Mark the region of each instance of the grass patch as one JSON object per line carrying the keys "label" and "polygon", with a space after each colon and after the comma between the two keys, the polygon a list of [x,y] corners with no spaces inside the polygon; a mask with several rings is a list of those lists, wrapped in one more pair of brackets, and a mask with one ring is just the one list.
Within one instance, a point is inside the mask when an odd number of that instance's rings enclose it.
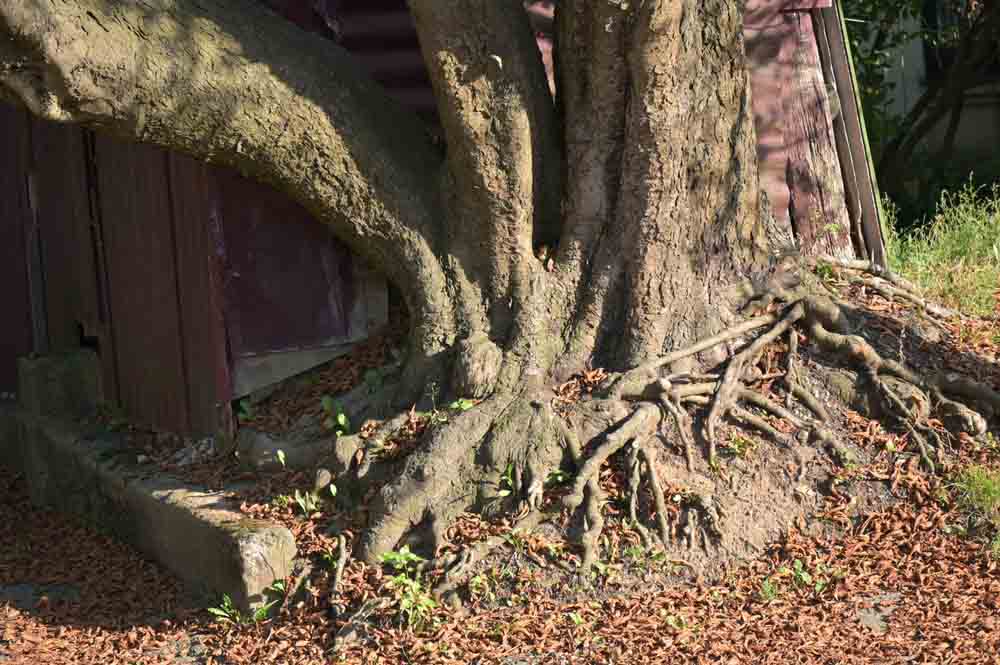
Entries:
{"label": "grass patch", "polygon": [[994,557],[1000,558],[1000,471],[981,466],[971,466],[959,472],[954,481],[955,493],[959,506],[967,516],[969,531],[987,531],[991,540],[991,552]]}
{"label": "grass patch", "polygon": [[996,306],[995,295],[1000,284],[1000,182],[988,187],[977,187],[970,182],[959,189],[942,193],[933,216],[929,221],[904,234],[897,230],[897,209],[889,202],[886,206],[887,221],[886,236],[890,268],[922,288],[926,296],[947,306],[973,315],[990,316]]}

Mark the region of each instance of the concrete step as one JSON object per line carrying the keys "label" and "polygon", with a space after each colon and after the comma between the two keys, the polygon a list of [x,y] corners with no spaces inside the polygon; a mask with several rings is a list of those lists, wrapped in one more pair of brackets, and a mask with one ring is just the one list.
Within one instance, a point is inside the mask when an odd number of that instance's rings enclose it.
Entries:
{"label": "concrete step", "polygon": [[216,601],[222,593],[230,595],[235,605],[247,612],[266,602],[265,587],[291,574],[296,551],[294,538],[287,528],[273,523],[248,519],[220,492],[205,491],[164,475],[149,464],[140,465],[125,436],[116,433],[86,434],[82,426],[50,416],[31,413],[10,403],[0,403],[0,462],[25,474],[32,501],[75,515],[130,544],[165,566],[190,586],[192,590]]}

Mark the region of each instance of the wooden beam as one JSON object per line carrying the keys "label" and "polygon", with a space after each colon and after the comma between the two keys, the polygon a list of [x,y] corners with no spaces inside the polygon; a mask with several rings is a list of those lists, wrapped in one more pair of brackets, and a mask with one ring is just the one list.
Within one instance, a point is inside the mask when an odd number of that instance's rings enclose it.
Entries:
{"label": "wooden beam", "polygon": [[839,0],[829,8],[813,10],[813,17],[817,24],[817,33],[825,34],[825,39],[820,38],[822,58],[825,43],[827,60],[824,64],[832,73],[841,108],[839,120],[842,124],[846,150],[841,159],[842,165],[847,164],[845,179],[850,177],[855,185],[847,189],[854,192],[856,209],[860,209],[860,227],[858,235],[863,242],[866,258],[881,267],[885,267],[887,259],[882,224],[884,217],[873,163],[860,101],[860,97],[841,5]]}

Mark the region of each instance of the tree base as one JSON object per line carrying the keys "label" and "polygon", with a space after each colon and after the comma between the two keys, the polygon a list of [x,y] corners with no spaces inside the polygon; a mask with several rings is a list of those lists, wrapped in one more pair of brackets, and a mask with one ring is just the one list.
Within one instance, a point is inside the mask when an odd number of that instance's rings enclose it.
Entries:
{"label": "tree base", "polygon": [[[932,470],[947,464],[953,447],[984,434],[998,410],[1000,395],[988,386],[945,372],[919,373],[902,361],[899,339],[886,339],[871,328],[873,314],[847,304],[816,275],[845,270],[850,282],[906,304],[932,320],[950,313],[927,305],[902,281],[858,263],[828,260],[812,263],[791,288],[787,275],[756,290],[750,302],[761,313],[692,346],[622,374],[586,373],[555,389],[491,395],[466,412],[467,403],[436,420],[412,453],[387,456],[380,451],[407,422],[396,418],[365,438],[355,437],[338,481],[358,498],[372,497],[369,524],[355,551],[370,563],[404,544],[427,555],[422,571],[439,571],[437,594],[451,596],[473,574],[478,561],[511,539],[509,533],[527,534],[545,521],[561,524],[579,545],[578,566],[586,571],[603,557],[606,522],[647,550],[661,550],[667,558],[700,575],[756,553],[800,522],[823,528],[814,516],[850,482],[855,511],[865,512],[893,500],[885,477],[851,480],[882,451],[865,450],[850,439],[853,409],[883,422],[899,441],[891,452],[905,465],[906,459]],[[449,526],[466,510],[490,516],[510,515],[511,529],[457,549],[449,544]],[[668,373],[668,365],[721,345],[730,348],[730,359],[703,372]],[[755,331],[758,335],[734,351],[733,346]]]}

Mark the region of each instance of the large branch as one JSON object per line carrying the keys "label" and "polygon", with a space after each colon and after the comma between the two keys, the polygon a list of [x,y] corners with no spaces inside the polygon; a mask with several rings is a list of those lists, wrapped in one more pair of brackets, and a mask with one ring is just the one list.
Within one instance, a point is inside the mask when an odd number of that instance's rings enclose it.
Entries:
{"label": "large branch", "polygon": [[458,282],[473,295],[464,301],[486,303],[487,310],[467,313],[472,328],[490,325],[496,334],[506,334],[517,316],[518,303],[527,298],[533,239],[551,242],[558,226],[560,156],[557,124],[544,68],[521,0],[411,0],[410,4],[433,86],[448,147],[448,176],[443,185],[449,197],[452,245]]}
{"label": "large branch", "polygon": [[327,41],[299,30],[253,2],[242,0],[61,0],[4,0],[0,5],[0,88],[45,119],[86,125],[127,139],[151,143],[234,168],[283,191],[302,204],[358,252],[380,267],[404,291],[425,342],[450,334],[451,306],[443,294],[443,277],[436,254],[440,221],[438,195],[430,171],[442,159],[420,121],[397,108],[376,85],[362,77],[346,52]]}

